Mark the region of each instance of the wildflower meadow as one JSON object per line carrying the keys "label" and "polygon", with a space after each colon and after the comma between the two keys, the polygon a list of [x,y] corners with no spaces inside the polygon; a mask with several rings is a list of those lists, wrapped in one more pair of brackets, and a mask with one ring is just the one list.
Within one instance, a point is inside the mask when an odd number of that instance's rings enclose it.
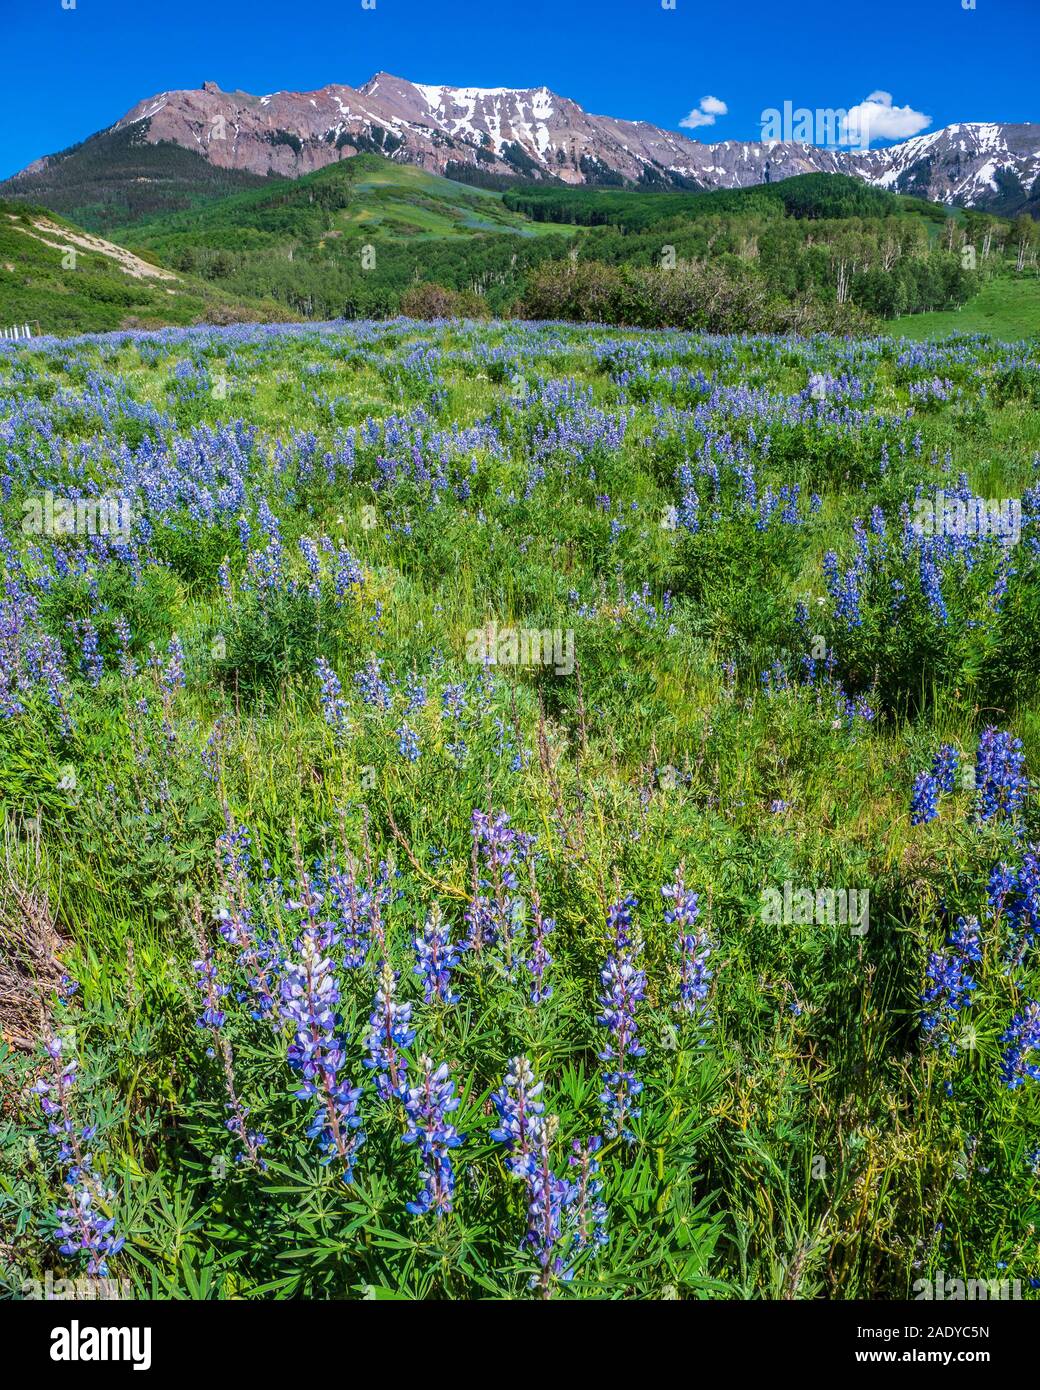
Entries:
{"label": "wildflower meadow", "polygon": [[9,1298],[37,1297],[50,1280],[91,1281],[136,1299],[925,1299],[951,1279],[1038,1297],[1040,1197],[1040,345],[962,336],[924,345],[897,338],[712,336],[562,323],[394,321],[179,329],[0,344],[0,1284]]}

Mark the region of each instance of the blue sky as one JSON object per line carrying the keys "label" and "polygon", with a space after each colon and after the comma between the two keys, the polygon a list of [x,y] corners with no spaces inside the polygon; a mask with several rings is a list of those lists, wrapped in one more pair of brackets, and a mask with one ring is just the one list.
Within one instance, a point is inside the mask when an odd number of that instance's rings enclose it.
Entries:
{"label": "blue sky", "polygon": [[14,172],[39,155],[57,151],[116,120],[139,100],[162,90],[199,86],[204,80],[261,94],[279,89],[310,90],[334,81],[357,86],[380,69],[417,81],[458,85],[522,87],[543,84],[574,99],[591,112],[647,121],[673,130],[709,96],[707,116],[686,132],[701,140],[757,138],[764,109],[771,107],[850,108],[880,90],[908,114],[895,123],[934,129],[958,120],[1040,121],[1040,0],[976,0],[975,10],[964,10],[961,0],[794,0],[675,0],[672,10],[653,0],[375,0],[375,9],[362,9],[361,0],[77,0],[74,9],[62,9],[62,0],[0,0],[7,58],[1,96],[0,176]]}

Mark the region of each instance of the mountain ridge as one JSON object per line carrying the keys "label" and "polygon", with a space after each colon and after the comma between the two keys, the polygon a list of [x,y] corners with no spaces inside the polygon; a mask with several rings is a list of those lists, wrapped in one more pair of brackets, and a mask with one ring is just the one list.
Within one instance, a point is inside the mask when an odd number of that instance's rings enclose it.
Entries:
{"label": "mountain ridge", "polygon": [[[569,184],[635,184],[647,187],[705,189],[746,187],[812,172],[852,174],[871,185],[943,203],[1009,213],[1034,205],[1040,191],[1040,124],[961,122],[879,149],[864,151],[793,143],[725,140],[710,145],[644,121],[594,115],[547,87],[487,88],[418,83],[379,71],[358,88],[332,83],[311,92],[280,91],[260,96],[222,89],[212,80],[195,89],[176,89],[145,98],[89,141],[125,134],[140,145],[171,143],[196,154],[226,175],[298,177],[359,153],[376,153],[441,174],[557,181]],[[0,186],[9,197],[56,173],[69,151],[40,158]]]}

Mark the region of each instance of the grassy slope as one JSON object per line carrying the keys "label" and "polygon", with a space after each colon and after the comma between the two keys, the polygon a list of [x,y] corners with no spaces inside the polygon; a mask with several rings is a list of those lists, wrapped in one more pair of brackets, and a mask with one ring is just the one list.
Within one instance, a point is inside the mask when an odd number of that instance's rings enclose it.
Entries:
{"label": "grassy slope", "polygon": [[573,230],[548,223],[535,224],[523,214],[506,209],[501,194],[452,181],[409,165],[395,164],[378,156],[360,155],[294,181],[245,191],[187,213],[173,213],[123,225],[113,235],[123,243],[170,251],[184,244],[238,248],[242,230],[248,234],[249,246],[279,246],[287,242],[317,244],[330,234],[334,237],[372,229],[385,236],[410,240],[468,235],[475,231],[500,232],[527,236]]}
{"label": "grassy slope", "polygon": [[463,235],[472,231],[501,232],[531,236],[557,232],[569,233],[574,229],[551,223],[533,223],[526,216],[506,208],[502,194],[453,181],[411,166],[394,164],[374,157],[359,156],[360,176],[352,180],[358,206],[339,214],[338,222],[345,226],[377,226],[388,235],[427,236]]}
{"label": "grassy slope", "polygon": [[938,339],[951,333],[987,333],[996,338],[1012,340],[1035,335],[1040,331],[1040,277],[1008,274],[992,280],[959,310],[903,316],[886,325],[886,331],[915,339]]}
{"label": "grassy slope", "polygon": [[[283,310],[272,304],[230,295],[189,277],[160,270],[154,275],[128,257],[122,248],[86,236],[80,229],[53,214],[21,204],[0,202],[0,325],[29,322],[47,333],[101,332],[128,326],[186,325],[205,319],[224,321],[286,317]],[[75,251],[75,263],[67,265],[69,249]]]}

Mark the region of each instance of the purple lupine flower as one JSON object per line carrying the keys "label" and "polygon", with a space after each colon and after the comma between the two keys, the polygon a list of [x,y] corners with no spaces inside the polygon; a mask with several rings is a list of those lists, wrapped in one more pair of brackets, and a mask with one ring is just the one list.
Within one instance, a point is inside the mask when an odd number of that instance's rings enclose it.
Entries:
{"label": "purple lupine flower", "polygon": [[114,621],[113,626],[119,643],[120,651],[119,664],[121,676],[129,681],[137,676],[137,664],[130,652],[131,634],[129,624],[124,617],[118,616]]}
{"label": "purple lupine flower", "polygon": [[466,696],[466,687],[461,684],[447,684],[441,692],[442,711],[445,716],[457,720],[461,718],[465,712]]}
{"label": "purple lupine flower", "polygon": [[70,700],[70,691],[60,643],[48,634],[44,634],[26,651],[26,660],[31,676],[46,686],[48,702],[56,709],[62,734],[67,737],[73,730],[74,726],[68,711]]}
{"label": "purple lupine flower", "polygon": [[939,786],[934,776],[928,772],[922,772],[916,776],[913,789],[910,820],[911,825],[918,825],[934,820],[939,816],[938,808]]}
{"label": "purple lupine flower", "polygon": [[926,986],[921,996],[921,1003],[931,1008],[922,1016],[922,1026],[934,1047],[947,1050],[952,1057],[956,1055],[957,1047],[952,1035],[952,1029],[960,1011],[970,1006],[972,992],[977,986],[969,968],[970,963],[981,959],[977,936],[978,924],[972,919],[959,919],[956,930],[948,939],[947,946],[952,949],[931,953],[926,973]]}
{"label": "purple lupine flower", "polygon": [[542,1083],[537,1082],[527,1057],[517,1056],[510,1064],[500,1089],[491,1095],[500,1119],[498,1125],[490,1131],[490,1137],[507,1146],[506,1165],[512,1175],[525,1183],[527,1190],[528,1229],[523,1244],[534,1252],[540,1267],[539,1274],[532,1279],[532,1286],[540,1286],[544,1297],[548,1297],[551,1277],[566,1279],[570,1276],[563,1254],[565,1243],[563,1211],[575,1198],[579,1190],[577,1185],[556,1176],[550,1163],[547,1128],[543,1119]]}
{"label": "purple lupine flower", "polygon": [[565,1257],[567,1245],[564,1218],[565,1209],[575,1200],[576,1188],[572,1182],[555,1174],[551,1166],[546,1129],[543,1125],[540,1132],[538,1146],[528,1183],[528,1233],[526,1243],[533,1251],[540,1266],[540,1275],[532,1280],[532,1287],[540,1287],[543,1299],[550,1296],[552,1277],[566,1281],[572,1276]]}
{"label": "purple lupine flower", "polygon": [[630,895],[608,908],[608,922],[614,934],[614,947],[601,971],[602,991],[598,999],[602,1012],[596,1021],[608,1030],[608,1038],[598,1056],[601,1061],[615,1064],[603,1072],[604,1089],[599,1096],[605,1111],[607,1137],[635,1140],[629,1124],[642,1113],[636,1102],[643,1087],[629,1064],[646,1052],[639,1042],[636,1009],[645,996],[646,976],[637,963],[642,944],[631,939],[632,911],[638,901]]}
{"label": "purple lupine flower", "polygon": [[402,723],[396,731],[398,742],[398,751],[401,757],[410,763],[418,760],[421,754],[421,750],[417,734],[407,723]]}
{"label": "purple lupine flower", "polygon": [[359,891],[354,863],[348,857],[347,868],[330,867],[326,872],[325,881],[326,907],[334,916],[337,939],[342,949],[344,966],[351,970],[360,970],[366,963],[371,938],[370,901],[368,895]]}
{"label": "purple lupine flower", "polygon": [[1023,861],[1017,870],[1002,864],[995,866],[990,877],[988,899],[993,912],[1003,917],[1007,932],[1007,943],[1005,957],[1009,970],[1021,965],[1029,949],[1040,937],[1040,851],[1032,846],[1023,856]]}
{"label": "purple lupine flower", "polygon": [[491,1138],[506,1145],[508,1149],[506,1164],[513,1176],[527,1180],[530,1176],[534,1166],[536,1150],[543,1126],[544,1103],[540,1100],[543,1084],[537,1081],[527,1057],[519,1056],[511,1061],[505,1074],[501,1088],[491,1096],[499,1117],[499,1124],[489,1132]]}
{"label": "purple lupine flower", "polygon": [[381,965],[378,985],[370,1018],[366,1045],[369,1055],[364,1061],[364,1066],[376,1072],[377,1092],[383,1100],[401,1099],[405,1093],[408,1063],[402,1049],[409,1048],[416,1034],[410,1026],[412,1006],[409,1002],[399,1003],[396,998],[397,973],[392,970],[388,962],[384,960]]}
{"label": "purple lupine flower", "polygon": [[347,713],[347,703],[343,697],[341,682],[331,667],[321,656],[315,660],[315,668],[321,687],[321,702],[324,719],[339,740],[346,736],[351,730]]}
{"label": "purple lupine flower", "polygon": [[229,986],[219,980],[217,969],[213,959],[195,959],[193,966],[197,976],[197,987],[203,996],[203,1011],[196,1021],[196,1026],[201,1029],[220,1030],[226,1021],[226,1012],[221,1006],[221,1002],[229,992]]}
{"label": "purple lupine flower", "polygon": [[175,633],[169,641],[167,648],[167,660],[161,671],[160,682],[162,690],[168,694],[172,694],[175,690],[184,688],[186,683],[184,668],[184,650],[179,638]]}
{"label": "purple lupine flower", "polygon": [[354,674],[354,682],[365,704],[373,708],[385,711],[391,709],[392,697],[390,686],[382,677],[382,660],[373,654],[364,668]]}
{"label": "purple lupine flower", "polygon": [[1000,1069],[1001,1078],[1005,1086],[1012,1090],[1022,1087],[1028,1080],[1040,1080],[1040,1063],[1029,1059],[1032,1054],[1040,1050],[1040,1003],[1028,998],[1021,1012],[1014,1016],[1010,1025],[1000,1039],[1006,1046]]}
{"label": "purple lupine flower", "polygon": [[695,929],[700,913],[698,894],[686,888],[681,866],[673,884],[661,887],[662,898],[672,906],[665,908],[664,917],[666,924],[678,927],[679,934],[674,946],[681,963],[679,998],[674,1007],[698,1019],[702,1025],[710,1021],[705,1006],[713,973],[707,963],[714,947],[706,931]]}
{"label": "purple lupine flower", "polygon": [[320,599],[320,569],[321,563],[318,545],[312,538],[303,536],[299,539],[298,546],[306,564],[309,576],[309,582],[307,588],[308,595],[315,600]]}
{"label": "purple lupine flower", "polygon": [[492,815],[475,808],[472,814],[471,829],[475,855],[482,858],[490,873],[491,895],[484,895],[475,890],[468,917],[470,928],[469,945],[498,943],[506,972],[512,974],[521,963],[520,944],[525,910],[522,898],[516,893],[518,860],[527,854],[533,843],[533,838],[510,826],[510,816],[505,811]]}
{"label": "purple lupine flower", "polygon": [[425,706],[427,702],[427,690],[425,682],[413,673],[406,684],[405,691],[407,703],[404,713],[406,717]]}
{"label": "purple lupine flower", "polygon": [[84,1252],[88,1254],[87,1274],[104,1278],[109,1274],[108,1259],[122,1249],[125,1242],[125,1236],[112,1236],[116,1223],[115,1218],[106,1215],[99,1203],[110,1203],[115,1192],[92,1185],[84,1184],[71,1189],[72,1198],[71,1205],[57,1209],[58,1224],[55,1231],[55,1237],[61,1254],[71,1257]]}
{"label": "purple lupine flower", "polygon": [[980,736],[976,759],[977,819],[984,821],[1015,821],[1030,785],[1023,771],[1024,758],[1021,740],[1013,737],[1010,733],[988,725]]}
{"label": "purple lupine flower", "polygon": [[242,1144],[242,1149],[234,1156],[237,1162],[247,1161],[262,1168],[267,1167],[258,1150],[266,1143],[266,1136],[248,1127],[249,1109],[241,1102],[235,1083],[231,1046],[222,1032],[226,1017],[221,1001],[229,994],[229,986],[221,982],[215,962],[201,930],[201,919],[196,919],[203,956],[192,964],[198,977],[197,986],[203,995],[204,1004],[203,1013],[196,1021],[198,1028],[212,1031],[213,1043],[207,1050],[207,1056],[220,1056],[228,1098],[224,1108],[230,1113],[225,1126]]}
{"label": "purple lupine flower", "polygon": [[591,1137],[584,1146],[577,1140],[572,1141],[572,1153],[569,1159],[570,1166],[576,1170],[574,1228],[576,1249],[597,1248],[608,1243],[607,1222],[608,1214],[606,1204],[602,1196],[604,1186],[600,1174],[600,1163],[597,1156],[602,1146],[602,1138],[598,1135]]}
{"label": "purple lupine flower", "polygon": [[93,623],[88,619],[84,619],[79,626],[81,637],[81,667],[90,685],[96,688],[99,684],[103,673],[103,662],[99,648],[99,635]]}
{"label": "purple lupine flower", "polygon": [[462,954],[462,948],[452,943],[450,924],[444,916],[438,903],[434,902],[421,931],[415,936],[416,963],[412,972],[422,979],[425,1003],[435,1000],[450,1006],[458,1001],[458,994],[451,992],[451,976]]}
{"label": "purple lupine flower", "polygon": [[363,586],[364,582],[363,572],[355,560],[341,543],[336,554],[336,559],[334,573],[334,585],[337,598],[341,600],[354,590]]}
{"label": "purple lupine flower", "polygon": [[115,1190],[106,1187],[94,1171],[93,1156],[85,1147],[96,1134],[96,1125],[80,1127],[72,1116],[72,1099],[78,1065],[76,1059],[65,1057],[65,1044],[54,1035],[44,1043],[51,1066],[50,1078],[41,1078],[33,1087],[47,1122],[48,1133],[59,1141],[58,1156],[63,1165],[67,1165],[64,1182],[69,1196],[69,1205],[57,1208],[58,1223],[54,1237],[62,1254],[68,1257],[86,1253],[88,1276],[108,1277],[108,1259],[122,1249],[126,1237],[114,1235],[115,1217],[105,1214],[115,1200]]}
{"label": "purple lupine flower", "polygon": [[943,744],[936,755],[931,771],[940,792],[947,793],[952,793],[955,787],[960,755],[958,750],[953,744]]}
{"label": "purple lupine flower", "polygon": [[345,1183],[352,1182],[357,1150],[364,1141],[359,1104],[361,1089],[352,1087],[348,1079],[340,1076],[346,1061],[343,1041],[336,1035],[336,1007],[340,997],[331,959],[322,955],[321,931],[308,927],[301,936],[299,960],[288,963],[281,985],[281,1010],[283,1018],[293,1026],[293,1040],[288,1049],[288,1060],[303,1080],[295,1094],[298,1099],[316,1101],[308,1136],[316,1139],[326,1161],[339,1163]]}
{"label": "purple lupine flower", "polygon": [[454,1083],[449,1077],[447,1063],[436,1066],[427,1055],[419,1058],[417,1083],[404,1087],[403,1096],[407,1127],[402,1137],[404,1144],[416,1143],[423,1163],[424,1189],[414,1201],[406,1203],[406,1209],[413,1214],[423,1214],[432,1211],[439,1217],[451,1211],[455,1180],[450,1152],[461,1145],[462,1138],[448,1118],[459,1106],[461,1100],[454,1095]]}
{"label": "purple lupine flower", "polygon": [[220,935],[237,952],[237,964],[244,974],[254,1002],[253,1019],[273,1017],[281,946],[265,936],[256,923],[249,902],[249,834],[244,826],[236,826],[228,819],[225,830],[217,841],[218,861],[226,902],[214,913]]}

